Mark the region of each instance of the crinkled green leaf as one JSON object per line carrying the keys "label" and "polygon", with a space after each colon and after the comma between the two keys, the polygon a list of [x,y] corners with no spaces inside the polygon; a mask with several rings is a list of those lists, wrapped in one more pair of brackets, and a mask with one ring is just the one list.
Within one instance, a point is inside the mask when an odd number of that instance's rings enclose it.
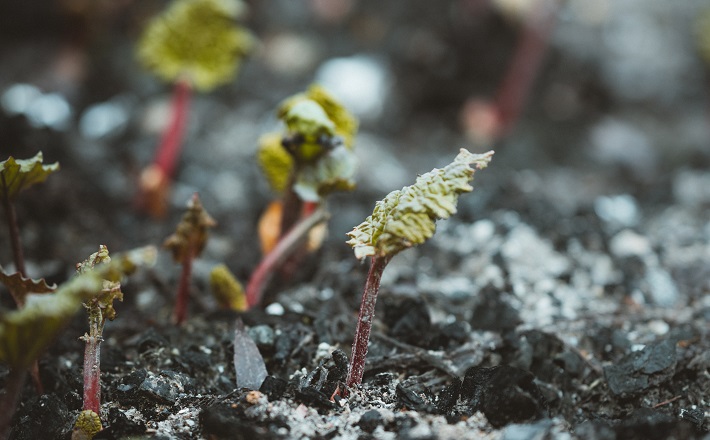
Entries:
{"label": "crinkled green leaf", "polygon": [[150,265],[154,263],[157,252],[154,246],[135,250],[117,257],[110,263],[101,266],[92,271],[78,275],[60,286],[54,294],[42,295],[28,295],[26,305],[21,309],[0,315],[0,360],[16,368],[25,368],[31,364],[54,338],[60,329],[64,327],[80,308],[82,302],[96,294],[103,286],[104,280],[119,281],[122,276],[130,274],[140,265]]}
{"label": "crinkled green leaf", "polygon": [[208,239],[208,229],[214,227],[216,224],[215,220],[209,215],[203,207],[197,193],[195,193],[187,205],[187,209],[176,229],[176,232],[166,239],[163,246],[172,252],[174,260],[181,263],[187,258],[195,258],[201,253]]}
{"label": "crinkled green leaf", "polygon": [[261,137],[259,141],[258,158],[258,162],[272,189],[277,192],[281,192],[285,190],[289,180],[289,176],[294,162],[293,158],[284,148],[281,142],[282,136],[276,133],[271,133]]}
{"label": "crinkled green leaf", "polygon": [[355,188],[354,176],[356,172],[357,160],[354,154],[344,146],[339,146],[330,151],[314,163],[303,166],[298,175],[294,185],[294,190],[302,200],[316,203],[333,191],[349,191]]}
{"label": "crinkled green leaf", "polygon": [[349,111],[320,85],[312,84],[306,92],[298,94],[285,100],[280,106],[278,112],[279,117],[283,118],[296,103],[305,100],[311,100],[317,103],[323,110],[334,125],[336,134],[342,138],[346,146],[353,148],[354,140],[358,127],[358,121]]}
{"label": "crinkled green leaf", "polygon": [[[113,304],[115,300],[123,301],[123,293],[121,290],[121,285],[119,281],[115,281],[103,280],[102,287],[94,296],[86,300],[83,304],[89,314],[89,320],[96,323],[97,328],[101,331],[106,319],[113,321],[116,315],[116,311]],[[76,265],[76,270],[79,275],[96,269],[97,265],[108,264],[111,260],[108,249],[105,245],[100,245],[98,252],[91,254],[89,258]]]}
{"label": "crinkled green leaf", "polygon": [[482,154],[474,154],[462,148],[453,162],[442,169],[435,169],[417,178],[415,184],[390,193],[381,201],[377,202],[372,215],[347,234],[352,238],[347,242],[353,247],[356,257],[360,259],[370,256],[391,256],[405,249],[422,243],[434,234],[436,226],[435,220],[447,218],[456,212],[456,206],[459,194],[472,191],[473,187],[469,183],[473,178],[475,170],[471,165],[479,169],[486,168],[492,157],[492,151]]}
{"label": "crinkled green leaf", "polygon": [[51,173],[59,170],[59,164],[55,162],[54,164],[43,165],[43,156],[42,152],[38,152],[33,158],[24,160],[17,160],[11,156],[6,160],[0,163],[0,192],[6,194],[9,198],[13,198],[21,191],[35,184],[45,181]]}
{"label": "crinkled green leaf", "polygon": [[24,305],[26,296],[31,293],[41,294],[42,293],[50,293],[56,290],[57,286],[54,284],[48,285],[45,279],[32,279],[23,277],[21,273],[17,272],[12,274],[6,274],[0,265],[0,280],[8,289],[18,305],[20,306]]}
{"label": "crinkled green leaf", "polygon": [[243,3],[238,0],[175,0],[165,12],[150,22],[141,38],[138,48],[138,57],[143,64],[161,78],[172,83],[185,77],[198,89],[207,91],[230,81],[236,73],[241,59],[250,52],[255,43],[255,39],[249,31],[235,25],[234,20],[243,8]]}

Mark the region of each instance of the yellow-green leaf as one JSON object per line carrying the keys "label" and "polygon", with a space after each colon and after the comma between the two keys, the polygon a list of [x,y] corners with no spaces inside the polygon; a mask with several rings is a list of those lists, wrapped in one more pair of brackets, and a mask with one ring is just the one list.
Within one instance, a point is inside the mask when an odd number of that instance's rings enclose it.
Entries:
{"label": "yellow-green leaf", "polygon": [[56,290],[57,286],[54,284],[48,285],[45,279],[32,279],[23,277],[21,273],[17,272],[12,274],[6,274],[0,265],[0,280],[7,288],[17,303],[20,307],[24,305],[26,296],[31,293],[39,294],[44,293],[50,293]]}
{"label": "yellow-green leaf", "polygon": [[59,170],[59,164],[55,162],[54,164],[43,165],[43,156],[42,152],[38,152],[33,158],[24,160],[17,160],[11,156],[6,160],[0,163],[0,191],[8,197],[13,198],[21,191],[37,183],[44,182],[51,173]]}
{"label": "yellow-green leaf", "polygon": [[436,227],[435,220],[447,218],[456,212],[456,206],[459,194],[472,191],[473,187],[469,183],[473,178],[475,170],[471,165],[478,169],[486,168],[492,157],[493,151],[482,154],[474,154],[462,148],[453,162],[442,169],[435,169],[418,177],[415,184],[390,193],[381,201],[377,201],[373,214],[347,234],[351,238],[347,243],[353,247],[356,257],[360,259],[370,256],[392,256],[405,249],[422,243],[434,234]]}
{"label": "yellow-green leaf", "polygon": [[293,165],[293,158],[283,147],[281,142],[282,136],[277,133],[270,133],[261,137],[259,141],[258,158],[258,162],[272,189],[277,192],[281,192],[285,190],[288,184],[289,178]]}
{"label": "yellow-green leaf", "polygon": [[141,62],[159,77],[169,82],[173,82],[185,78],[199,90],[207,91],[228,82],[235,76],[241,59],[250,52],[255,43],[255,39],[250,32],[236,25],[234,21],[243,9],[243,3],[238,0],[175,0],[165,12],[151,21],[141,37],[138,48],[138,56]]}
{"label": "yellow-green leaf", "polygon": [[323,110],[334,125],[336,134],[341,137],[348,148],[352,148],[358,128],[358,120],[338,101],[321,86],[313,83],[306,92],[298,94],[285,100],[280,106],[278,112],[279,117],[283,118],[296,103],[305,100],[311,100],[317,103]]}
{"label": "yellow-green leaf", "polygon": [[245,311],[248,307],[245,293],[242,285],[224,264],[220,264],[212,269],[210,276],[210,287],[212,292],[220,307],[237,311]]}

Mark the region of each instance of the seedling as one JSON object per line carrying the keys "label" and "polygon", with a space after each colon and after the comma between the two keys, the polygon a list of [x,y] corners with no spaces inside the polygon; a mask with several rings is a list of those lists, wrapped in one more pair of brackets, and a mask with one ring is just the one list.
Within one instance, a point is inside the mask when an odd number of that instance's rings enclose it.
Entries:
{"label": "seedling", "polygon": [[[98,430],[102,429],[99,416],[101,396],[100,381],[100,345],[103,340],[102,334],[106,320],[113,320],[117,314],[112,304],[114,300],[123,301],[120,282],[104,280],[101,288],[92,296],[82,303],[87,312],[89,319],[89,332],[80,338],[86,343],[84,358],[84,369],[83,414],[77,421],[75,429],[93,436],[97,432],[95,420],[98,420]],[[97,265],[110,263],[111,259],[107,247],[101,244],[98,252],[94,253],[86,260],[76,266],[77,273],[82,274],[95,270]]]}
{"label": "seedling", "polygon": [[172,252],[174,260],[182,265],[182,269],[174,311],[173,319],[177,324],[181,324],[186,320],[193,260],[200,255],[208,239],[208,229],[216,225],[215,221],[204,209],[196,192],[187,205],[187,210],[177,227],[176,232],[165,240],[164,246]]}
{"label": "seedling", "polygon": [[151,247],[136,250],[113,259],[110,263],[101,265],[94,270],[78,275],[60,286],[54,294],[36,295],[28,295],[25,307],[14,311],[0,314],[0,361],[9,365],[10,373],[6,380],[5,394],[0,400],[0,438],[6,438],[10,423],[23,386],[27,370],[60,331],[72,318],[79,309],[82,303],[90,299],[103,289],[105,280],[118,283],[122,276],[130,274],[140,265],[152,265],[155,259],[156,249]]}
{"label": "seedling", "polygon": [[194,89],[205,92],[227,83],[236,75],[241,59],[254,47],[254,36],[233,22],[243,14],[244,7],[240,0],[176,0],[165,12],[149,23],[139,43],[138,56],[143,65],[162,79],[174,85],[170,121],[162,135],[153,163],[143,171],[140,182],[141,190],[140,204],[152,217],[161,217],[165,214],[167,196],[177,163],[188,116],[191,94]]}
{"label": "seedling", "polygon": [[[0,163],[0,195],[6,214],[16,271],[26,278],[26,272],[19,231],[19,227],[13,202],[17,194],[35,184],[45,181],[51,173],[59,170],[59,163],[44,165],[42,152],[38,152],[33,158],[25,160],[17,160],[11,156],[6,160]],[[13,297],[18,307],[23,304],[22,298],[15,297],[13,293]]]}
{"label": "seedling", "polygon": [[270,223],[278,227],[264,228],[269,219],[262,219],[260,230],[265,257],[255,271],[247,286],[247,300],[250,307],[260,303],[266,283],[274,271],[297,252],[317,225],[323,223],[328,215],[322,203],[330,192],[352,190],[355,184],[354,179],[357,161],[351,150],[357,128],[357,121],[350,113],[321,87],[312,85],[307,91],[284,101],[277,112],[288,129],[284,135],[267,135],[262,139],[259,151],[259,162],[273,189],[282,194],[280,202],[267,211],[267,215],[275,214]]}
{"label": "seedling", "polygon": [[347,243],[352,246],[356,257],[361,260],[370,257],[371,263],[362,298],[346,384],[349,387],[357,386],[362,382],[370,332],[374,317],[376,301],[383,271],[394,255],[406,249],[423,243],[435,233],[436,219],[446,219],[456,212],[456,206],[459,194],[473,190],[469,183],[473,178],[476,169],[484,169],[492,159],[493,151],[482,154],[474,154],[462,148],[453,162],[442,169],[435,169],[418,177],[413,185],[391,192],[382,200],[377,202],[371,216],[347,234],[352,238]]}
{"label": "seedling", "polygon": [[[48,286],[44,279],[32,280],[26,277],[26,271],[19,230],[19,226],[13,202],[17,194],[35,184],[43,182],[52,173],[59,169],[59,163],[44,165],[42,152],[38,152],[33,158],[25,160],[16,160],[11,156],[6,161],[0,162],[0,196],[6,213],[10,239],[16,270],[16,274],[6,274],[0,267],[0,280],[6,285],[18,308],[24,307],[26,293],[44,293],[53,291],[57,286]],[[35,361],[30,368],[32,379],[39,394],[43,394],[43,387],[40,379],[38,365]]]}

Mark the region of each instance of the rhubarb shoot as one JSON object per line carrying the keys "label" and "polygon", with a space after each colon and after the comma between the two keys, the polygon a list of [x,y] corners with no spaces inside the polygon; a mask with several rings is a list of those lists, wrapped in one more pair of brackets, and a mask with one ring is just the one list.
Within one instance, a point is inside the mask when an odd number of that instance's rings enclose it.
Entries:
{"label": "rhubarb shoot", "polygon": [[390,193],[381,201],[377,202],[372,215],[348,234],[351,238],[347,243],[353,247],[355,255],[359,260],[371,256],[370,268],[362,298],[346,384],[349,387],[357,386],[362,382],[370,332],[374,317],[376,301],[382,273],[392,257],[403,250],[423,243],[435,233],[437,219],[446,219],[456,212],[456,206],[460,193],[473,191],[473,187],[469,183],[473,178],[475,170],[471,165],[478,169],[486,168],[492,157],[493,151],[482,154],[473,154],[462,148],[453,162],[442,169],[435,169],[418,177],[415,184]]}
{"label": "rhubarb shoot", "polygon": [[182,269],[174,311],[173,317],[176,324],[181,324],[186,320],[193,260],[200,255],[208,239],[208,229],[216,226],[216,222],[204,209],[196,192],[187,205],[187,210],[177,227],[176,232],[165,240],[164,247],[171,250],[174,260],[182,265]]}
{"label": "rhubarb shoot", "polygon": [[[112,304],[115,300],[123,301],[120,282],[104,280],[101,289],[93,296],[84,302],[83,306],[87,310],[89,323],[89,332],[80,338],[86,343],[84,358],[84,378],[83,409],[99,414],[100,410],[101,393],[100,384],[100,346],[103,339],[103,331],[106,320],[113,320],[117,314]],[[77,265],[77,273],[81,274],[94,270],[97,265],[111,262],[107,246],[101,245],[98,252],[91,255],[88,259]]]}
{"label": "rhubarb shoot", "polygon": [[232,80],[238,70],[241,61],[254,45],[254,37],[246,30],[236,25],[235,20],[243,15],[244,5],[238,0],[175,0],[167,10],[149,23],[139,43],[138,56],[143,65],[160,78],[174,85],[170,120],[163,134],[153,163],[142,172],[140,181],[141,193],[139,199],[140,206],[154,217],[163,217],[167,208],[167,198],[177,165],[187,121],[192,90],[207,92]]}

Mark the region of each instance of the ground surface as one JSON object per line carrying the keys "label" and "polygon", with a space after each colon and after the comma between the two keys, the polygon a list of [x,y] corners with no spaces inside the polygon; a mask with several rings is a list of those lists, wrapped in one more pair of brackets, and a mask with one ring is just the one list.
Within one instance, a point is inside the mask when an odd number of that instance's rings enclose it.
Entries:
{"label": "ground surface", "polygon": [[[189,196],[196,191],[219,224],[195,269],[189,322],[178,328],[169,323],[179,268],[162,252],[157,265],[125,282],[126,301],[118,306],[118,318],[107,326],[102,347],[103,432],[95,438],[487,438],[494,439],[565,438],[625,439],[708,438],[710,427],[710,166],[706,73],[687,31],[702,2],[687,1],[672,9],[660,1],[620,1],[604,10],[588,10],[573,0],[563,8],[530,100],[514,131],[507,138],[479,147],[466,135],[465,102],[472,97],[493,95],[513,48],[519,28],[495,10],[479,10],[478,2],[451,1],[445,7],[421,0],[406,8],[364,1],[341,17],[316,1],[296,8],[288,0],[253,4],[249,24],[263,43],[231,87],[196,97],[168,218],[158,222],[134,212],[133,201],[138,171],[150,160],[170,93],[132,62],[132,46],[142,16],[159,2],[87,15],[50,7],[8,11],[37,25],[35,34],[10,25],[0,48],[0,95],[18,83],[35,84],[44,94],[57,93],[70,107],[67,123],[53,125],[39,111],[0,109],[0,152],[22,158],[43,150],[47,161],[59,161],[63,169],[17,203],[30,275],[60,282],[72,274],[73,265],[104,244],[113,252],[161,242],[171,233]],[[206,284],[211,267],[224,262],[244,281],[261,258],[254,234],[258,217],[272,197],[253,159],[259,135],[280,129],[272,110],[281,99],[307,87],[327,59],[353,55],[349,69],[370,68],[368,82],[351,78],[364,113],[356,150],[362,164],[356,191],[329,200],[332,216],[325,245],[290,279],[271,284],[272,307],[240,314],[218,310]],[[491,166],[476,176],[474,193],[461,196],[458,215],[439,225],[435,238],[396,257],[385,271],[363,386],[344,400],[329,400],[349,353],[366,269],[344,243],[345,233],[368,215],[377,199],[452,159],[460,147],[497,150]],[[79,315],[39,361],[46,394],[38,397],[27,385],[14,423],[12,439],[66,438],[81,406],[84,317]],[[259,394],[236,388],[233,344],[238,317],[263,355],[269,375]],[[117,112],[106,130],[86,115],[98,103]],[[0,265],[12,267],[9,246],[0,246]],[[52,23],[83,23],[75,35]],[[381,77],[384,93],[364,93]]]}

